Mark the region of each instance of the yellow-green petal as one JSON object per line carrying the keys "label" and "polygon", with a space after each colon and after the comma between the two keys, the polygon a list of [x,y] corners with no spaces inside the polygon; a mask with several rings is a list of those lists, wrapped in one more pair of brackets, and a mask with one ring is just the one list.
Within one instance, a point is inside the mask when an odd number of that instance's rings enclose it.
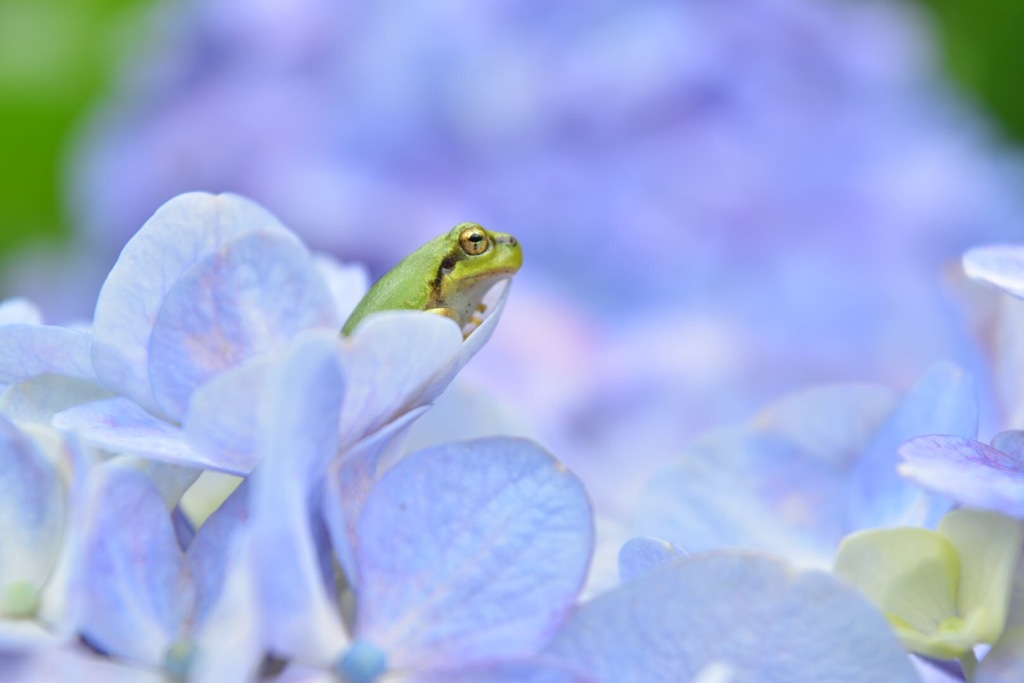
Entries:
{"label": "yellow-green petal", "polygon": [[958,590],[958,612],[975,635],[975,642],[992,643],[999,639],[1005,626],[1013,580],[1024,535],[1024,522],[995,512],[967,509],[950,512],[944,517],[937,530],[953,544],[960,559],[960,578]]}
{"label": "yellow-green petal", "polygon": [[953,544],[939,533],[919,528],[892,528],[863,531],[848,536],[841,544],[835,566],[835,573],[858,588],[882,610],[907,649],[920,654],[944,658],[958,658],[974,644],[967,637],[957,611],[957,589],[959,582],[959,559]]}

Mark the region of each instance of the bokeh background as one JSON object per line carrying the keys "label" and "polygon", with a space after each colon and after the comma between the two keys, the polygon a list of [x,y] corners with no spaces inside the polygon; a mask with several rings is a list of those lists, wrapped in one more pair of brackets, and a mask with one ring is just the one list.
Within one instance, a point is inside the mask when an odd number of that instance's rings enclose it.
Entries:
{"label": "bokeh background", "polygon": [[[170,10],[153,0],[83,0],[74,3],[57,0],[6,0],[0,7],[0,136],[5,159],[0,169],[0,236],[3,252],[43,239],[66,240],[76,227],[75,217],[68,211],[65,172],[77,133],[88,114],[123,87],[126,71],[169,39],[170,26],[161,26],[161,17]],[[968,3],[945,0],[917,0],[913,7],[923,9],[928,39],[937,47],[937,63],[969,105],[979,109],[1005,142],[1019,142],[1024,134],[1024,98],[1014,73],[1024,51],[1021,39],[1024,29],[1024,6],[1008,0],[980,0]]]}
{"label": "bokeh background", "polygon": [[267,206],[312,246],[381,273],[414,248],[459,221],[474,220],[521,237],[527,258],[497,336],[470,368],[444,436],[456,437],[496,428],[536,436],[583,475],[595,496],[613,509],[701,430],[745,418],[778,393],[816,382],[863,380],[905,388],[933,362],[947,357],[974,370],[985,388],[987,361],[975,334],[957,267],[959,254],[972,244],[1024,238],[1020,142],[1024,132],[1024,94],[1017,81],[1024,43],[1024,5],[1008,0],[686,0],[356,3],[308,0],[166,2],[147,0],[4,0],[0,5],[0,229],[3,295],[29,295],[57,322],[88,319],[99,285],[123,244],[160,204],[183,190],[237,191]]}

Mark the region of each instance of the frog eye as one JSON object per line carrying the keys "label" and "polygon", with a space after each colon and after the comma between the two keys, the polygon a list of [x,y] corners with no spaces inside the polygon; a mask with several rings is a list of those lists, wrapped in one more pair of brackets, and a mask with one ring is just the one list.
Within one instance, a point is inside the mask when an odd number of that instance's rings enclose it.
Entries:
{"label": "frog eye", "polygon": [[486,232],[480,226],[475,226],[466,229],[460,234],[459,241],[461,247],[466,254],[473,256],[483,254],[490,247],[490,242]]}

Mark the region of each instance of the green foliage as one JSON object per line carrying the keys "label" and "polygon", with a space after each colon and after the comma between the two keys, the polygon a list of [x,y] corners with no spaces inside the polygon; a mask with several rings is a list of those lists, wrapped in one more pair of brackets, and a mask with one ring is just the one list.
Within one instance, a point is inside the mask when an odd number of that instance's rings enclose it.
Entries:
{"label": "green foliage", "polygon": [[918,0],[932,11],[940,44],[945,54],[946,63],[954,78],[996,118],[1010,136],[1016,140],[1024,140],[1024,93],[1019,80],[1020,68],[1024,61],[1024,3],[1019,0]]}
{"label": "green foliage", "polygon": [[132,47],[142,16],[141,9],[147,0],[3,0],[0,4],[0,182],[0,254],[30,238],[57,237],[67,234],[70,224],[61,207],[61,183],[66,147],[75,124],[111,81],[119,61]]}

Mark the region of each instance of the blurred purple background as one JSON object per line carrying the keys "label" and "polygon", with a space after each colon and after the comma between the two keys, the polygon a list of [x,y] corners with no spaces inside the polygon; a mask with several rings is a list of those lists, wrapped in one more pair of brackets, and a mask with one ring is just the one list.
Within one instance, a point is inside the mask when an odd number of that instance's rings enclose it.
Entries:
{"label": "blurred purple background", "polygon": [[981,372],[984,363],[950,290],[961,251],[972,244],[1021,238],[1019,160],[995,139],[985,121],[952,91],[938,65],[928,25],[900,2],[846,0],[686,0],[530,2],[338,3],[321,0],[210,0],[157,7],[137,59],[127,65],[119,87],[80,130],[68,176],[69,204],[78,232],[71,251],[26,261],[11,274],[20,290],[40,300],[56,319],[89,315],[99,283],[126,239],[169,197],[188,190],[235,191],[266,205],[313,246],[381,273],[429,238],[466,219],[519,236],[527,258],[496,337],[467,373],[494,392],[525,428],[588,478],[588,485],[612,496],[680,450],[697,430],[743,417],[783,390],[821,381],[875,380],[904,388],[934,361],[947,357]]}

